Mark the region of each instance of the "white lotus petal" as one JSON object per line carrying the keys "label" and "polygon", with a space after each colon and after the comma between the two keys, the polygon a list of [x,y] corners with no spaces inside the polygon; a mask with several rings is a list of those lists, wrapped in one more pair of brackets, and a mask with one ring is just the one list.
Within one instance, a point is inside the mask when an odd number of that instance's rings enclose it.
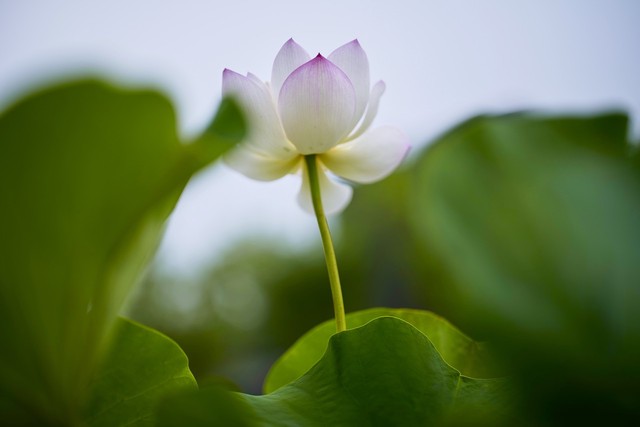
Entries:
{"label": "white lotus petal", "polygon": [[328,59],[340,68],[349,78],[354,87],[356,96],[356,105],[352,130],[362,116],[369,100],[370,83],[369,66],[368,57],[356,39],[338,48],[328,56]]}
{"label": "white lotus petal", "polygon": [[259,77],[254,74],[250,72],[248,72],[247,75],[248,78],[257,84],[261,86],[263,85],[267,85],[267,82],[262,81]]}
{"label": "white lotus petal", "polygon": [[289,39],[282,47],[276,56],[272,69],[271,83],[271,87],[276,98],[280,91],[283,83],[292,72],[300,66],[307,62],[311,59],[310,55],[299,45],[292,39]]}
{"label": "white lotus petal", "polygon": [[287,139],[279,119],[274,101],[266,84],[253,75],[246,77],[225,68],[223,74],[222,91],[224,95],[231,95],[236,99],[247,116],[248,124],[248,134],[243,143],[251,146],[257,152],[280,159],[290,159],[297,155],[295,148]]}
{"label": "white lotus petal", "polygon": [[370,126],[375,118],[377,114],[381,97],[384,94],[386,87],[385,83],[382,81],[378,81],[371,90],[371,94],[369,100],[369,104],[365,116],[357,130],[353,134],[349,136],[349,140],[354,139],[361,135],[368,130]]}
{"label": "white lotus petal", "polygon": [[261,181],[272,181],[282,177],[296,169],[302,158],[301,156],[297,156],[287,159],[281,159],[267,155],[256,150],[252,146],[242,144],[224,155],[224,161],[230,168],[234,169],[247,177]]}
{"label": "white lotus petal", "polygon": [[[349,203],[352,197],[352,188],[348,185],[336,182],[330,179],[325,173],[325,169],[319,161],[318,168],[319,182],[323,208],[327,216],[341,212]],[[301,162],[303,166],[302,168],[302,185],[297,199],[300,206],[309,213],[314,214],[314,210],[311,196],[311,192],[308,177],[307,167],[305,162]]]}
{"label": "white lotus petal", "polygon": [[320,55],[298,68],[287,78],[283,85],[278,98],[278,106],[282,123],[288,138],[302,154],[311,154],[325,152],[337,144],[351,129],[355,108],[355,91],[347,75],[335,65]]}
{"label": "white lotus petal", "polygon": [[369,183],[377,181],[387,176],[397,168],[408,152],[410,148],[407,137],[399,129],[389,126],[384,126],[373,130],[352,141],[337,146],[328,152],[321,155],[320,159],[330,171],[346,179],[360,183]]}

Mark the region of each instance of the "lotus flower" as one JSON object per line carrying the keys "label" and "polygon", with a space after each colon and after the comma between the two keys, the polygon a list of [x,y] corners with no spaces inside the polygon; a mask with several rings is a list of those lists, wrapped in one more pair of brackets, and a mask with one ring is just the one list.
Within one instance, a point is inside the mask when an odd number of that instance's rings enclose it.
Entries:
{"label": "lotus flower", "polygon": [[350,186],[329,177],[326,173],[357,183],[372,183],[389,175],[402,161],[409,149],[407,137],[397,128],[384,126],[369,130],[378,110],[379,102],[386,85],[381,81],[370,87],[368,58],[356,39],[338,48],[326,58],[319,54],[314,59],[291,38],[283,46],[275,58],[270,83],[266,83],[251,73],[244,76],[227,69],[223,73],[223,94],[233,96],[245,111],[250,127],[247,139],[225,157],[226,164],[250,178],[266,181],[278,179],[290,173],[302,172],[303,181],[298,201],[305,210],[314,213],[304,155],[316,155],[322,203],[327,214],[336,213],[345,208],[351,200],[352,190]]}

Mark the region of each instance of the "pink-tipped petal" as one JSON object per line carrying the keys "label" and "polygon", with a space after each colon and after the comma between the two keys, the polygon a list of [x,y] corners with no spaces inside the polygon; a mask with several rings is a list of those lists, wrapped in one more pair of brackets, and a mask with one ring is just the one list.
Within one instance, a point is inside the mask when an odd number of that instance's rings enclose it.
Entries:
{"label": "pink-tipped petal", "polygon": [[390,126],[385,126],[375,129],[349,142],[340,145],[320,156],[321,160],[330,171],[343,178],[360,183],[371,183],[383,179],[395,170],[405,157],[410,148],[406,135],[398,129]]}
{"label": "pink-tipped petal", "polygon": [[222,91],[225,96],[233,96],[238,102],[247,116],[248,124],[248,134],[243,144],[251,146],[253,150],[263,155],[285,160],[291,159],[297,155],[296,149],[287,139],[277,114],[276,107],[270,92],[266,84],[253,75],[246,77],[225,68],[223,74]]}
{"label": "pink-tipped petal", "polygon": [[350,140],[354,139],[358,137],[368,130],[376,116],[378,111],[380,100],[385,91],[386,87],[385,83],[382,81],[378,81],[374,86],[371,91],[369,102],[365,116],[357,130],[351,135],[349,137]]}
{"label": "pink-tipped petal", "polygon": [[355,90],[346,74],[330,61],[320,55],[296,69],[286,80],[283,85],[278,98],[278,106],[282,123],[288,138],[297,148],[300,153],[305,154],[323,153],[333,147],[351,130],[355,109]]}
{"label": "pink-tipped petal", "polygon": [[[318,171],[320,188],[323,207],[326,215],[336,214],[342,211],[349,203],[352,197],[352,188],[348,185],[336,182],[330,179],[326,174],[323,166],[319,163]],[[307,172],[306,164],[303,163],[302,171],[303,177],[302,186],[297,198],[299,205],[310,214],[314,214],[314,210],[311,196],[311,192]]]}
{"label": "pink-tipped petal", "polygon": [[368,57],[356,39],[338,48],[328,56],[328,59],[340,68],[349,78],[354,87],[356,96],[356,106],[353,127],[355,126],[362,116],[369,100],[370,83],[369,66]]}
{"label": "pink-tipped petal", "polygon": [[291,73],[300,66],[307,62],[311,59],[310,55],[299,45],[293,40],[293,39],[289,39],[282,47],[276,56],[272,69],[271,86],[274,94],[277,97],[284,82]]}
{"label": "pink-tipped petal", "polygon": [[241,144],[224,156],[224,162],[233,169],[252,179],[263,181],[272,181],[280,178],[295,170],[301,160],[300,155],[289,159],[282,159],[267,155],[256,150],[249,145]]}

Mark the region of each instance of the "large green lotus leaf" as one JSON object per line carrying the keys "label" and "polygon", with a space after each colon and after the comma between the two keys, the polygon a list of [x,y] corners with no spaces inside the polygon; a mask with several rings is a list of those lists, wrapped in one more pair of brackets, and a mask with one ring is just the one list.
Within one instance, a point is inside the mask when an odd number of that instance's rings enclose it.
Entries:
{"label": "large green lotus leaf", "polygon": [[120,317],[117,322],[114,331],[112,344],[106,357],[93,380],[89,392],[90,400],[84,410],[87,424],[94,427],[139,426],[151,426],[155,424],[154,413],[160,399],[164,398],[167,393],[171,394],[191,390],[197,390],[197,384],[188,367],[187,357],[177,344],[159,332]]}
{"label": "large green lotus leaf", "polygon": [[498,421],[509,408],[509,383],[503,379],[473,379],[462,375],[443,360],[434,346],[423,333],[403,320],[392,317],[380,317],[359,328],[350,330],[331,336],[326,354],[305,375],[267,395],[255,396],[217,390],[206,390],[177,398],[162,405],[158,418],[161,426],[199,425],[290,426],[406,426],[437,425],[454,420],[466,420],[466,414],[478,414],[478,419]]}
{"label": "large green lotus leaf", "polygon": [[189,177],[235,143],[242,135],[244,127],[240,113],[231,101],[223,102],[218,116],[206,132],[190,144],[183,144],[178,137],[174,110],[166,97],[154,91],[116,88],[98,81],[86,80],[53,87],[20,100],[0,115],[0,320],[0,406],[8,419],[28,414],[43,423],[69,424],[73,422],[86,395],[86,388],[108,340],[108,336],[125,297],[138,279],[157,246],[166,220]]}
{"label": "large green lotus leaf", "polygon": [[533,395],[531,402],[541,401],[544,408],[535,411],[565,426],[579,421],[615,423],[640,408],[636,387],[640,379],[640,202],[640,167],[637,152],[628,142],[627,118],[619,113],[585,118],[573,117],[548,118],[526,114],[478,118],[466,122],[439,139],[415,165],[411,198],[414,228],[425,249],[436,258],[433,268],[441,273],[442,285],[455,290],[461,305],[476,324],[493,337],[528,382],[523,387]]}
{"label": "large green lotus leaf", "polygon": [[[466,376],[478,378],[488,378],[501,376],[497,369],[490,353],[485,344],[476,342],[465,335],[441,317],[427,311],[408,309],[373,308],[367,310],[351,313],[346,316],[347,325],[349,329],[359,327],[378,317],[389,316],[401,319],[411,324],[427,337],[447,363]],[[264,386],[264,392],[269,393],[299,378],[320,360],[326,350],[330,337],[336,333],[334,319],[320,324],[300,338],[272,367],[267,376]]]}

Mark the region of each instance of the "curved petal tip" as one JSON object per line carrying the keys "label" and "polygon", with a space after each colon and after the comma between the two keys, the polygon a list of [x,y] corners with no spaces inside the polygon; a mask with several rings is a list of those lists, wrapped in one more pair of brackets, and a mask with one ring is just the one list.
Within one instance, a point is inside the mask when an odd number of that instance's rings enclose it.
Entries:
{"label": "curved petal tip", "polygon": [[240,74],[230,69],[226,68],[224,68],[223,71],[223,77],[228,76],[235,74],[239,74],[238,75]]}
{"label": "curved petal tip", "polygon": [[298,44],[291,38],[286,42],[285,42],[277,54],[272,67],[271,84],[272,87],[276,96],[280,91],[282,84],[291,73],[297,68],[308,61],[310,60],[310,55]]}

